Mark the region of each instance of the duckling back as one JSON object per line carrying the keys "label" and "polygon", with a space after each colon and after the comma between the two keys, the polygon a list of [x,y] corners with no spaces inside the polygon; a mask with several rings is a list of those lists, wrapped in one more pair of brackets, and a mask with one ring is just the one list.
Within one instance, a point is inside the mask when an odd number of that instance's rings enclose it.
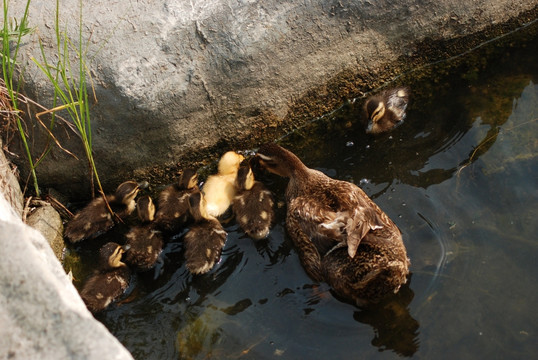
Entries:
{"label": "duckling back", "polygon": [[226,233],[219,222],[216,220],[211,220],[201,221],[193,225],[186,234],[184,240],[186,252],[185,250],[186,268],[193,274],[204,274],[211,270],[219,260],[226,241]]}
{"label": "duckling back", "polygon": [[159,194],[157,211],[155,215],[155,222],[158,227],[164,231],[172,233],[176,233],[185,225],[188,220],[189,211],[188,198],[194,192],[198,191],[196,170],[190,169],[186,169],[182,174],[178,183],[170,185]]}
{"label": "duckling back", "polygon": [[202,274],[207,272],[213,268],[220,258],[222,250],[225,244],[227,234],[218,220],[207,213],[206,202],[203,193],[199,192],[195,192],[189,198],[189,211],[195,220],[195,224],[191,226],[184,238],[185,248],[186,267],[192,274]]}
{"label": "duckling back", "polygon": [[248,161],[244,160],[238,171],[235,184],[237,192],[233,201],[232,208],[238,223],[244,232],[253,239],[262,239],[268,235],[274,218],[274,212],[273,208],[274,202],[272,194],[261,182],[254,180],[254,175]]}
{"label": "duckling back", "polygon": [[120,260],[128,246],[121,246],[115,243],[107,243],[100,248],[100,266],[94,274],[87,281],[80,292],[81,297],[90,311],[96,313],[103,310],[121,295],[128,288],[131,273],[130,269]]}
{"label": "duckling back", "polygon": [[[94,199],[85,207],[76,214],[67,224],[65,228],[64,235],[70,241],[74,243],[89,238],[93,238],[107,231],[115,225],[116,220],[107,207],[103,197],[99,197]],[[113,195],[107,195],[106,199],[113,213],[120,218],[125,218],[133,212],[136,204],[134,200],[140,189],[138,184],[133,181],[127,181],[120,184]]]}
{"label": "duckling back", "polygon": [[152,268],[157,261],[163,247],[162,233],[158,230],[154,228],[155,224],[153,221],[155,211],[155,207],[150,196],[145,196],[138,200],[138,214],[142,224],[135,226],[125,235],[126,243],[129,247],[125,255],[126,262],[136,267],[141,270],[146,270]]}
{"label": "duckling back", "polygon": [[[106,207],[105,200],[101,197],[100,197],[93,200],[73,217],[66,225],[64,234],[67,239],[73,243],[89,238],[95,237],[115,226],[115,222],[111,214]],[[106,201],[114,202],[114,196],[108,196]]]}

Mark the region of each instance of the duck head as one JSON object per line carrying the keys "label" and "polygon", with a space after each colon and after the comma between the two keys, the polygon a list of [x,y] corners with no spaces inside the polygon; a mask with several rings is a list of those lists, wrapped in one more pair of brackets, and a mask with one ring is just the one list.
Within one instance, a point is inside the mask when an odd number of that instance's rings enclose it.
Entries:
{"label": "duck head", "polygon": [[189,190],[193,189],[198,186],[198,175],[196,171],[197,170],[191,169],[190,168],[184,170],[179,179],[179,188],[182,189],[189,189]]}
{"label": "duck head", "polygon": [[202,192],[197,191],[189,196],[189,210],[195,221],[198,221],[203,219],[207,219],[210,217],[207,212],[206,200],[205,199]]}
{"label": "duck head", "polygon": [[260,147],[256,155],[261,166],[268,171],[283,177],[291,177],[298,174],[298,173],[307,169],[306,167],[296,155],[280,146],[273,143],[267,143]]}
{"label": "duck head", "polygon": [[218,168],[218,173],[222,175],[225,174],[231,174],[236,173],[241,163],[244,159],[244,156],[233,151],[229,151],[223,155],[219,161]]}
{"label": "duck head", "polygon": [[240,165],[235,182],[236,189],[246,190],[250,190],[253,186],[255,180],[253,172],[251,168],[248,160],[244,160]]}
{"label": "duck head", "polygon": [[135,199],[137,195],[140,190],[149,186],[147,182],[138,183],[134,181],[126,181],[118,186],[115,192],[115,197],[122,203],[128,205]]}
{"label": "duck head", "polygon": [[148,195],[146,195],[138,199],[137,204],[137,211],[139,219],[143,222],[150,222],[154,220],[155,210],[155,203],[154,205],[152,198]]}
{"label": "duck head", "polygon": [[121,266],[126,266],[121,260],[123,253],[129,249],[130,245],[121,246],[118,244],[113,242],[109,242],[102,246],[100,250],[100,258],[104,266],[108,268],[117,268]]}
{"label": "duck head", "polygon": [[367,121],[366,133],[370,133],[374,132],[374,128],[377,124],[383,117],[385,114],[386,107],[384,101],[379,98],[375,97],[368,100],[365,107],[367,115]]}

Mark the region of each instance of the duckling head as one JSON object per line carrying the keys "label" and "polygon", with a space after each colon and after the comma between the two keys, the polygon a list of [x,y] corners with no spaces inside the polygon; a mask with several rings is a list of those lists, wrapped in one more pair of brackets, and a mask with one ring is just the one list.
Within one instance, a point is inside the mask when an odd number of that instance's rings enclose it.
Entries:
{"label": "duckling head", "polygon": [[246,190],[250,190],[253,186],[255,180],[253,172],[251,168],[248,160],[243,160],[239,168],[235,182],[236,189]]}
{"label": "duckling head", "polygon": [[288,150],[274,143],[266,143],[260,147],[256,155],[259,165],[268,171],[283,177],[290,177],[297,171],[306,169],[306,167],[297,156]]}
{"label": "duckling head", "polygon": [[189,189],[189,190],[193,189],[198,186],[198,175],[195,169],[187,169],[185,170],[184,170],[179,179],[179,187],[182,189]]}
{"label": "duckling head", "polygon": [[152,198],[148,195],[146,195],[138,199],[137,204],[137,210],[139,219],[143,222],[150,222],[154,220],[155,210],[155,203],[154,205]]}
{"label": "duckling head", "polygon": [[128,205],[134,200],[140,190],[143,186],[143,184],[140,184],[134,181],[126,181],[118,186],[115,192],[116,197],[122,204]]}
{"label": "duckling head", "polygon": [[368,133],[374,132],[373,131],[374,126],[382,119],[385,114],[386,107],[384,101],[378,98],[372,98],[367,101],[365,107],[368,121],[366,131]]}
{"label": "duckling head", "polygon": [[197,191],[199,192],[195,192],[189,196],[189,210],[195,221],[198,221],[203,219],[207,219],[210,217],[207,212],[206,200],[202,192]]}
{"label": "duckling head", "polygon": [[223,155],[219,161],[218,168],[218,173],[222,175],[225,174],[231,174],[236,173],[241,163],[244,159],[244,156],[233,151],[229,151]]}
{"label": "duckling head", "polygon": [[113,242],[109,242],[102,246],[100,250],[100,258],[104,266],[110,268],[116,268],[125,265],[121,260],[123,253],[129,249],[130,245],[121,246],[118,244]]}

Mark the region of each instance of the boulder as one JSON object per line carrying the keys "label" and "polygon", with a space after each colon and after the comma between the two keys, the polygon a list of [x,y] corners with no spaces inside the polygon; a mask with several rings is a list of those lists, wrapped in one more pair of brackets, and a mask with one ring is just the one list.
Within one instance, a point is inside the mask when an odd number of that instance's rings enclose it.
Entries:
{"label": "boulder", "polygon": [[[119,2],[98,0],[82,5],[82,38],[97,100],[91,100],[93,150],[105,189],[112,190],[124,179],[134,177],[169,183],[170,170],[214,154],[215,159],[226,150],[252,148],[339,106],[347,99],[356,97],[418,64],[466,51],[483,41],[511,30],[536,17],[538,0],[450,0],[354,1],[350,0],[310,1],[186,1],[174,0]],[[31,60],[43,61],[37,39],[41,39],[47,59],[53,63],[56,58],[55,1],[31,0],[28,23],[39,30],[27,36],[19,54],[20,63],[24,66],[24,90],[31,98],[46,106],[52,106],[52,86]],[[78,160],[57,147],[37,169],[41,186],[52,186],[71,196],[80,198],[89,196],[88,166],[78,137],[57,119],[54,133],[61,144],[78,156]],[[80,0],[61,1],[60,27],[77,47],[79,36]],[[47,140],[41,126],[32,119],[35,156],[41,155]],[[21,18],[26,1],[9,2],[11,16]],[[462,41],[459,46],[445,47],[447,41],[469,38],[475,36],[471,41]],[[71,49],[72,68],[77,68],[76,53]],[[25,168],[24,157],[20,156],[18,166]]]}
{"label": "boulder", "polygon": [[39,232],[24,224],[3,195],[0,193],[0,245],[2,257],[0,265],[0,359],[96,359],[133,359],[129,353],[87,309],[44,237]]}

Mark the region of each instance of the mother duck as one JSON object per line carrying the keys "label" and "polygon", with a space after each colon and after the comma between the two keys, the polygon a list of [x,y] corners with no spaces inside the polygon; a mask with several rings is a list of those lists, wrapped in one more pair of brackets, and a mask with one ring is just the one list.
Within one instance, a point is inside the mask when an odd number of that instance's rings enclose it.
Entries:
{"label": "mother duck", "polygon": [[307,167],[295,154],[274,143],[262,145],[256,155],[261,166],[267,170],[280,176],[289,178],[286,194],[287,210],[286,228],[297,250],[302,264],[308,275],[316,281],[325,281],[330,285],[337,296],[361,306],[377,302],[391,293],[396,293],[407,280],[409,262],[399,229],[383,211],[357,186],[349,182],[332,179],[321,172]]}

